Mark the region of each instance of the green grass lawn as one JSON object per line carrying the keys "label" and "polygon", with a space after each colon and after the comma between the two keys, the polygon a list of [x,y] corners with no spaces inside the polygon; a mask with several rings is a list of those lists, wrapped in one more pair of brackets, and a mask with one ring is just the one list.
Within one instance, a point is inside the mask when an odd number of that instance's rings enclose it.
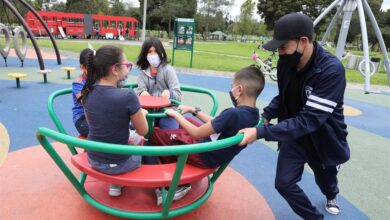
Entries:
{"label": "green grass lawn", "polygon": [[[221,42],[211,41],[206,42],[196,42],[194,47],[193,68],[198,69],[204,69],[222,71],[229,71],[233,72],[238,70],[245,66],[255,63],[250,59],[254,49],[260,57],[264,58],[268,57],[271,53],[257,49],[258,44],[252,43],[230,42],[219,41]],[[90,41],[94,48],[98,48],[103,45],[110,44],[123,48],[129,60],[134,61],[136,60],[141,46],[136,46],[111,43],[94,43],[92,40]],[[65,50],[75,52],[79,52],[88,45],[85,42],[69,41],[60,40],[62,41],[56,41],[60,50]],[[189,67],[190,61],[190,52],[177,50],[175,52],[175,66]],[[364,77],[356,70],[351,70],[347,69],[347,82],[364,83]],[[380,72],[371,77],[371,84],[387,85],[387,76],[382,67]],[[38,42],[39,46],[43,48],[52,48],[51,41],[44,39],[39,39]],[[172,49],[168,48],[166,52],[170,61],[172,56]],[[373,53],[372,56],[377,56],[377,53]],[[359,51],[354,51],[353,53],[359,53]]]}

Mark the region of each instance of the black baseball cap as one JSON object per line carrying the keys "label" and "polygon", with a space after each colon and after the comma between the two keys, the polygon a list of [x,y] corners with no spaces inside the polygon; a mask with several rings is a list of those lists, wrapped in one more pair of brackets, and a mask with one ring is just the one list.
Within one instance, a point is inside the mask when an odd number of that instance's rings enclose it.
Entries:
{"label": "black baseball cap", "polygon": [[277,49],[290,40],[298,39],[303,36],[311,37],[314,29],[313,25],[313,21],[306,15],[299,13],[290,13],[278,19],[275,23],[274,30],[273,39],[262,45],[263,48],[269,51],[273,51]]}

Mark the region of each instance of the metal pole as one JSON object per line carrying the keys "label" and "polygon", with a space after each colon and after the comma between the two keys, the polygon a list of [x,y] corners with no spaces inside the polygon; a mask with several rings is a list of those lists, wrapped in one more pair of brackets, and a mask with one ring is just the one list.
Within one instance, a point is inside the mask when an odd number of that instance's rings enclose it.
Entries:
{"label": "metal pole", "polygon": [[59,51],[57,45],[53,36],[49,30],[46,24],[41,17],[36,11],[33,7],[31,7],[28,3],[23,0],[19,0],[22,4],[30,10],[40,22],[43,26],[47,32],[50,38],[54,48],[56,55],[57,59],[57,63],[60,65],[61,63],[61,59]]}
{"label": "metal pole", "polygon": [[369,53],[368,40],[367,29],[364,12],[363,7],[361,0],[356,0],[357,4],[358,12],[360,23],[362,35],[362,39],[365,65],[364,69],[365,81],[365,92],[367,95],[370,91],[370,72]]}
{"label": "metal pole", "polygon": [[313,23],[314,23],[314,28],[330,11],[341,1],[339,0],[335,0],[332,4],[325,9],[319,16],[320,17],[317,17]]}
{"label": "metal pole", "polygon": [[190,64],[190,68],[192,68],[193,56],[193,48],[191,51],[191,57]]}
{"label": "metal pole", "polygon": [[327,42],[328,38],[336,23],[338,18],[343,10],[346,1],[342,1],[342,2],[336,13],[332,19],[330,24],[327,29],[326,32],[323,37],[321,43],[321,45],[323,45]]}
{"label": "metal pole", "polygon": [[146,27],[146,18],[147,0],[144,0],[143,16],[143,26],[142,39],[143,43],[145,41]]}
{"label": "metal pole", "polygon": [[173,47],[172,52],[172,66],[174,66],[175,56],[175,50]]}
{"label": "metal pole", "polygon": [[173,38],[172,51],[172,66],[174,66],[175,57],[175,53],[176,37],[176,17],[174,20],[174,32],[173,30],[174,34]]}
{"label": "metal pole", "polygon": [[387,50],[386,46],[384,42],[383,37],[381,33],[380,29],[372,11],[369,6],[366,0],[363,0],[363,6],[369,18],[374,29],[375,33],[380,45],[384,60],[384,64],[386,72],[387,72],[388,84],[390,87],[390,68]]}
{"label": "metal pole", "polygon": [[41,70],[44,70],[45,68],[41,53],[41,52],[33,34],[29,28],[24,20],[24,19],[19,13],[15,7],[7,0],[3,0],[3,1],[6,5],[17,18],[24,28],[28,34],[35,50]]}
{"label": "metal pole", "polygon": [[343,10],[344,10],[344,14],[343,19],[341,26],[340,32],[337,44],[336,53],[336,57],[338,57],[341,61],[341,58],[344,52],[344,49],[347,37],[351,19],[353,11],[356,9],[356,4],[355,0],[347,0],[346,4]]}

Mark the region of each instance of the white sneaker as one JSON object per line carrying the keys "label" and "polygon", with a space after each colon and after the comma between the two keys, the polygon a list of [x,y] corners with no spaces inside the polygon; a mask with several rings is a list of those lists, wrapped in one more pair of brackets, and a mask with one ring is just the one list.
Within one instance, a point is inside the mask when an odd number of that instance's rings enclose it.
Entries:
{"label": "white sneaker", "polygon": [[[191,189],[191,185],[190,184],[186,184],[184,185],[178,186],[178,187],[175,193],[173,200],[175,201],[180,199],[184,197]],[[160,189],[158,187],[155,191],[157,199],[157,206],[160,206],[162,203],[162,193]]]}
{"label": "white sneaker", "polygon": [[108,195],[109,194],[111,196],[116,197],[121,195],[122,194],[122,190],[123,186],[118,184],[110,184],[109,189]]}
{"label": "white sneaker", "polygon": [[157,206],[160,206],[162,203],[162,193],[160,189],[158,188],[154,190],[156,191],[155,192],[157,200]]}

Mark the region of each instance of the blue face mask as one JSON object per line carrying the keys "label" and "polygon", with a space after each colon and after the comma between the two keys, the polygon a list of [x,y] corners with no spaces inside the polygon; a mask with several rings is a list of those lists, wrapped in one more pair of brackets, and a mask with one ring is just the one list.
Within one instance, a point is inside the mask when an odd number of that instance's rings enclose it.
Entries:
{"label": "blue face mask", "polygon": [[233,106],[236,107],[237,107],[237,103],[238,105],[237,101],[239,97],[235,98],[232,91],[237,87],[237,86],[233,88],[229,91],[229,93]]}

